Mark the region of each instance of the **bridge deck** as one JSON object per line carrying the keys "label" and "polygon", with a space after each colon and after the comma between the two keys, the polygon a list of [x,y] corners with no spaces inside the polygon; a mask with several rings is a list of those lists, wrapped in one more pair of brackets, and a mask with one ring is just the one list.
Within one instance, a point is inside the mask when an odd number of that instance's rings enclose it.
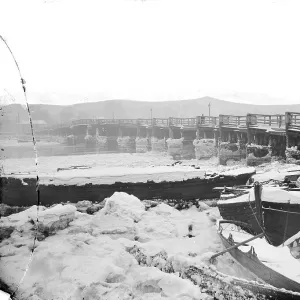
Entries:
{"label": "bridge deck", "polygon": [[156,126],[162,128],[172,127],[179,128],[183,130],[196,130],[197,128],[215,130],[220,127],[226,130],[240,131],[244,131],[248,128],[257,131],[262,131],[277,134],[283,134],[286,132],[300,132],[300,113],[293,112],[289,112],[284,115],[274,115],[252,114],[247,114],[247,116],[219,115],[219,117],[205,116],[199,116],[192,118],[177,118],[173,117],[167,118],[137,119],[82,119],[71,121],[73,122],[56,124],[40,130],[36,130],[37,133],[41,132],[54,131],[66,128],[66,129],[78,126],[107,126],[111,125],[129,127],[141,126],[142,127],[149,127]]}

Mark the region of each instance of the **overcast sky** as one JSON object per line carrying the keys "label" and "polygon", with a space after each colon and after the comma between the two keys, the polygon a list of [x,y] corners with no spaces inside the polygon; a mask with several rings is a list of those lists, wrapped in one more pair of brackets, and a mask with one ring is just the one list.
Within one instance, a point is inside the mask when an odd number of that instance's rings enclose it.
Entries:
{"label": "overcast sky", "polygon": [[[300,33],[300,1],[252,0],[248,1],[180,0],[40,0],[0,0],[0,32],[10,45],[18,61],[27,85],[29,97],[37,92],[48,93],[56,104],[71,104],[72,97],[60,98],[61,93],[86,95],[87,100],[89,93],[99,93],[99,100],[112,99],[155,100],[155,101],[194,98],[208,95],[236,101],[261,104],[266,103],[300,103]],[[20,88],[18,74],[11,58],[3,43],[0,43],[0,95],[8,92],[12,95],[16,95],[17,101],[23,101],[18,95]]]}

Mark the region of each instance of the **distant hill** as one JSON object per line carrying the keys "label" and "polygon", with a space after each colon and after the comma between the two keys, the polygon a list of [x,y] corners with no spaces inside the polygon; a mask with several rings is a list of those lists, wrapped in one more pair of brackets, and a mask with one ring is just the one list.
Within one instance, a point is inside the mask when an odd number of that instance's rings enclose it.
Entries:
{"label": "distant hill", "polygon": [[[32,113],[32,117],[37,120],[44,120],[49,124],[67,122],[73,119],[84,118],[102,117],[107,118],[142,118],[150,118],[152,108],[152,114],[153,118],[181,117],[194,117],[198,115],[208,115],[208,104],[211,103],[211,116],[217,116],[220,114],[245,115],[249,113],[274,114],[283,114],[287,111],[291,111],[300,112],[300,104],[288,105],[257,105],[231,102],[208,97],[204,97],[198,99],[174,101],[152,102],[125,100],[111,100],[76,104],[68,106],[59,105],[37,104],[31,104],[30,107]],[[6,120],[14,123],[19,114],[20,119],[24,120],[28,119],[26,110],[20,104],[12,104],[4,107],[4,115],[2,118],[2,124]]]}

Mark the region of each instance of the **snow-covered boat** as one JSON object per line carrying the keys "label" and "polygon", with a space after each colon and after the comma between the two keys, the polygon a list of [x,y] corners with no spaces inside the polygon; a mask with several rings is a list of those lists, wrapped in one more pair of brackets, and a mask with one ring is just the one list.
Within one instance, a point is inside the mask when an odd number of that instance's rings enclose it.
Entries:
{"label": "snow-covered boat", "polygon": [[[235,261],[251,272],[258,281],[258,285],[262,292],[266,293],[274,299],[300,299],[300,260],[291,255],[292,249],[295,248],[300,252],[299,245],[300,233],[292,238],[280,247],[275,247],[269,244],[264,237],[264,234],[253,236],[242,229],[241,223],[232,221],[218,220],[217,225],[219,235],[225,250],[212,257],[213,260],[218,256],[223,254],[229,252]],[[266,286],[262,288],[261,284]]]}
{"label": "snow-covered boat", "polygon": [[254,188],[250,189],[248,193],[245,193],[236,197],[227,198],[219,200],[217,204],[221,215],[223,219],[243,222],[249,226],[242,228],[252,234],[257,234],[264,232],[269,243],[274,246],[278,246],[293,236],[300,231],[300,192],[296,191],[286,190],[281,187],[263,186],[257,183],[256,183]]}

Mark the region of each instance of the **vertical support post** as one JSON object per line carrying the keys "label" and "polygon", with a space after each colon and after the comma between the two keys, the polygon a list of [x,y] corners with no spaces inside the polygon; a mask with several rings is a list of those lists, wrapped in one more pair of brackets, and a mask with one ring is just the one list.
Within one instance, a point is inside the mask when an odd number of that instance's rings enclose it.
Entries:
{"label": "vertical support post", "polygon": [[169,137],[170,139],[174,139],[174,133],[172,128],[170,126],[169,129]]}
{"label": "vertical support post", "polygon": [[138,118],[136,126],[136,137],[140,138],[141,132],[140,121]]}
{"label": "vertical support post", "polygon": [[213,134],[214,138],[216,147],[218,147],[218,137],[216,129],[215,131],[214,129]]}
{"label": "vertical support post", "polygon": [[118,135],[119,137],[123,137],[123,131],[121,127],[121,125],[119,125],[118,128]]}
{"label": "vertical support post", "polygon": [[223,128],[222,130],[223,122],[223,116],[221,115],[219,115],[219,136],[220,142],[223,142]]}
{"label": "vertical support post", "polygon": [[207,134],[206,131],[203,131],[204,140],[205,139],[207,138]]}
{"label": "vertical support post", "polygon": [[252,142],[251,131],[250,127],[251,123],[251,115],[249,114],[248,113],[246,118],[247,134],[247,144],[249,144],[249,146]]}
{"label": "vertical support post", "polygon": [[289,128],[291,120],[291,113],[287,112],[285,114],[285,127],[286,143],[286,148],[289,148],[290,143],[289,138]]}
{"label": "vertical support post", "polygon": [[172,126],[173,126],[173,118],[171,117],[169,117],[169,137],[170,139],[174,139],[174,134]]}
{"label": "vertical support post", "polygon": [[270,134],[268,137],[268,146],[271,147],[272,145],[272,137]]}
{"label": "vertical support post", "polygon": [[196,133],[196,139],[199,140],[200,138],[200,128],[197,128]]}
{"label": "vertical support post", "polygon": [[153,118],[152,121],[152,137],[156,137],[156,118]]}
{"label": "vertical support post", "polygon": [[200,132],[201,128],[200,130],[201,122],[201,118],[202,117],[198,116],[196,118],[196,139],[199,140],[200,138]]}
{"label": "vertical support post", "polygon": [[254,186],[255,203],[257,219],[261,228],[263,228],[263,224],[262,209],[261,197],[262,187],[260,183],[255,181]]}

